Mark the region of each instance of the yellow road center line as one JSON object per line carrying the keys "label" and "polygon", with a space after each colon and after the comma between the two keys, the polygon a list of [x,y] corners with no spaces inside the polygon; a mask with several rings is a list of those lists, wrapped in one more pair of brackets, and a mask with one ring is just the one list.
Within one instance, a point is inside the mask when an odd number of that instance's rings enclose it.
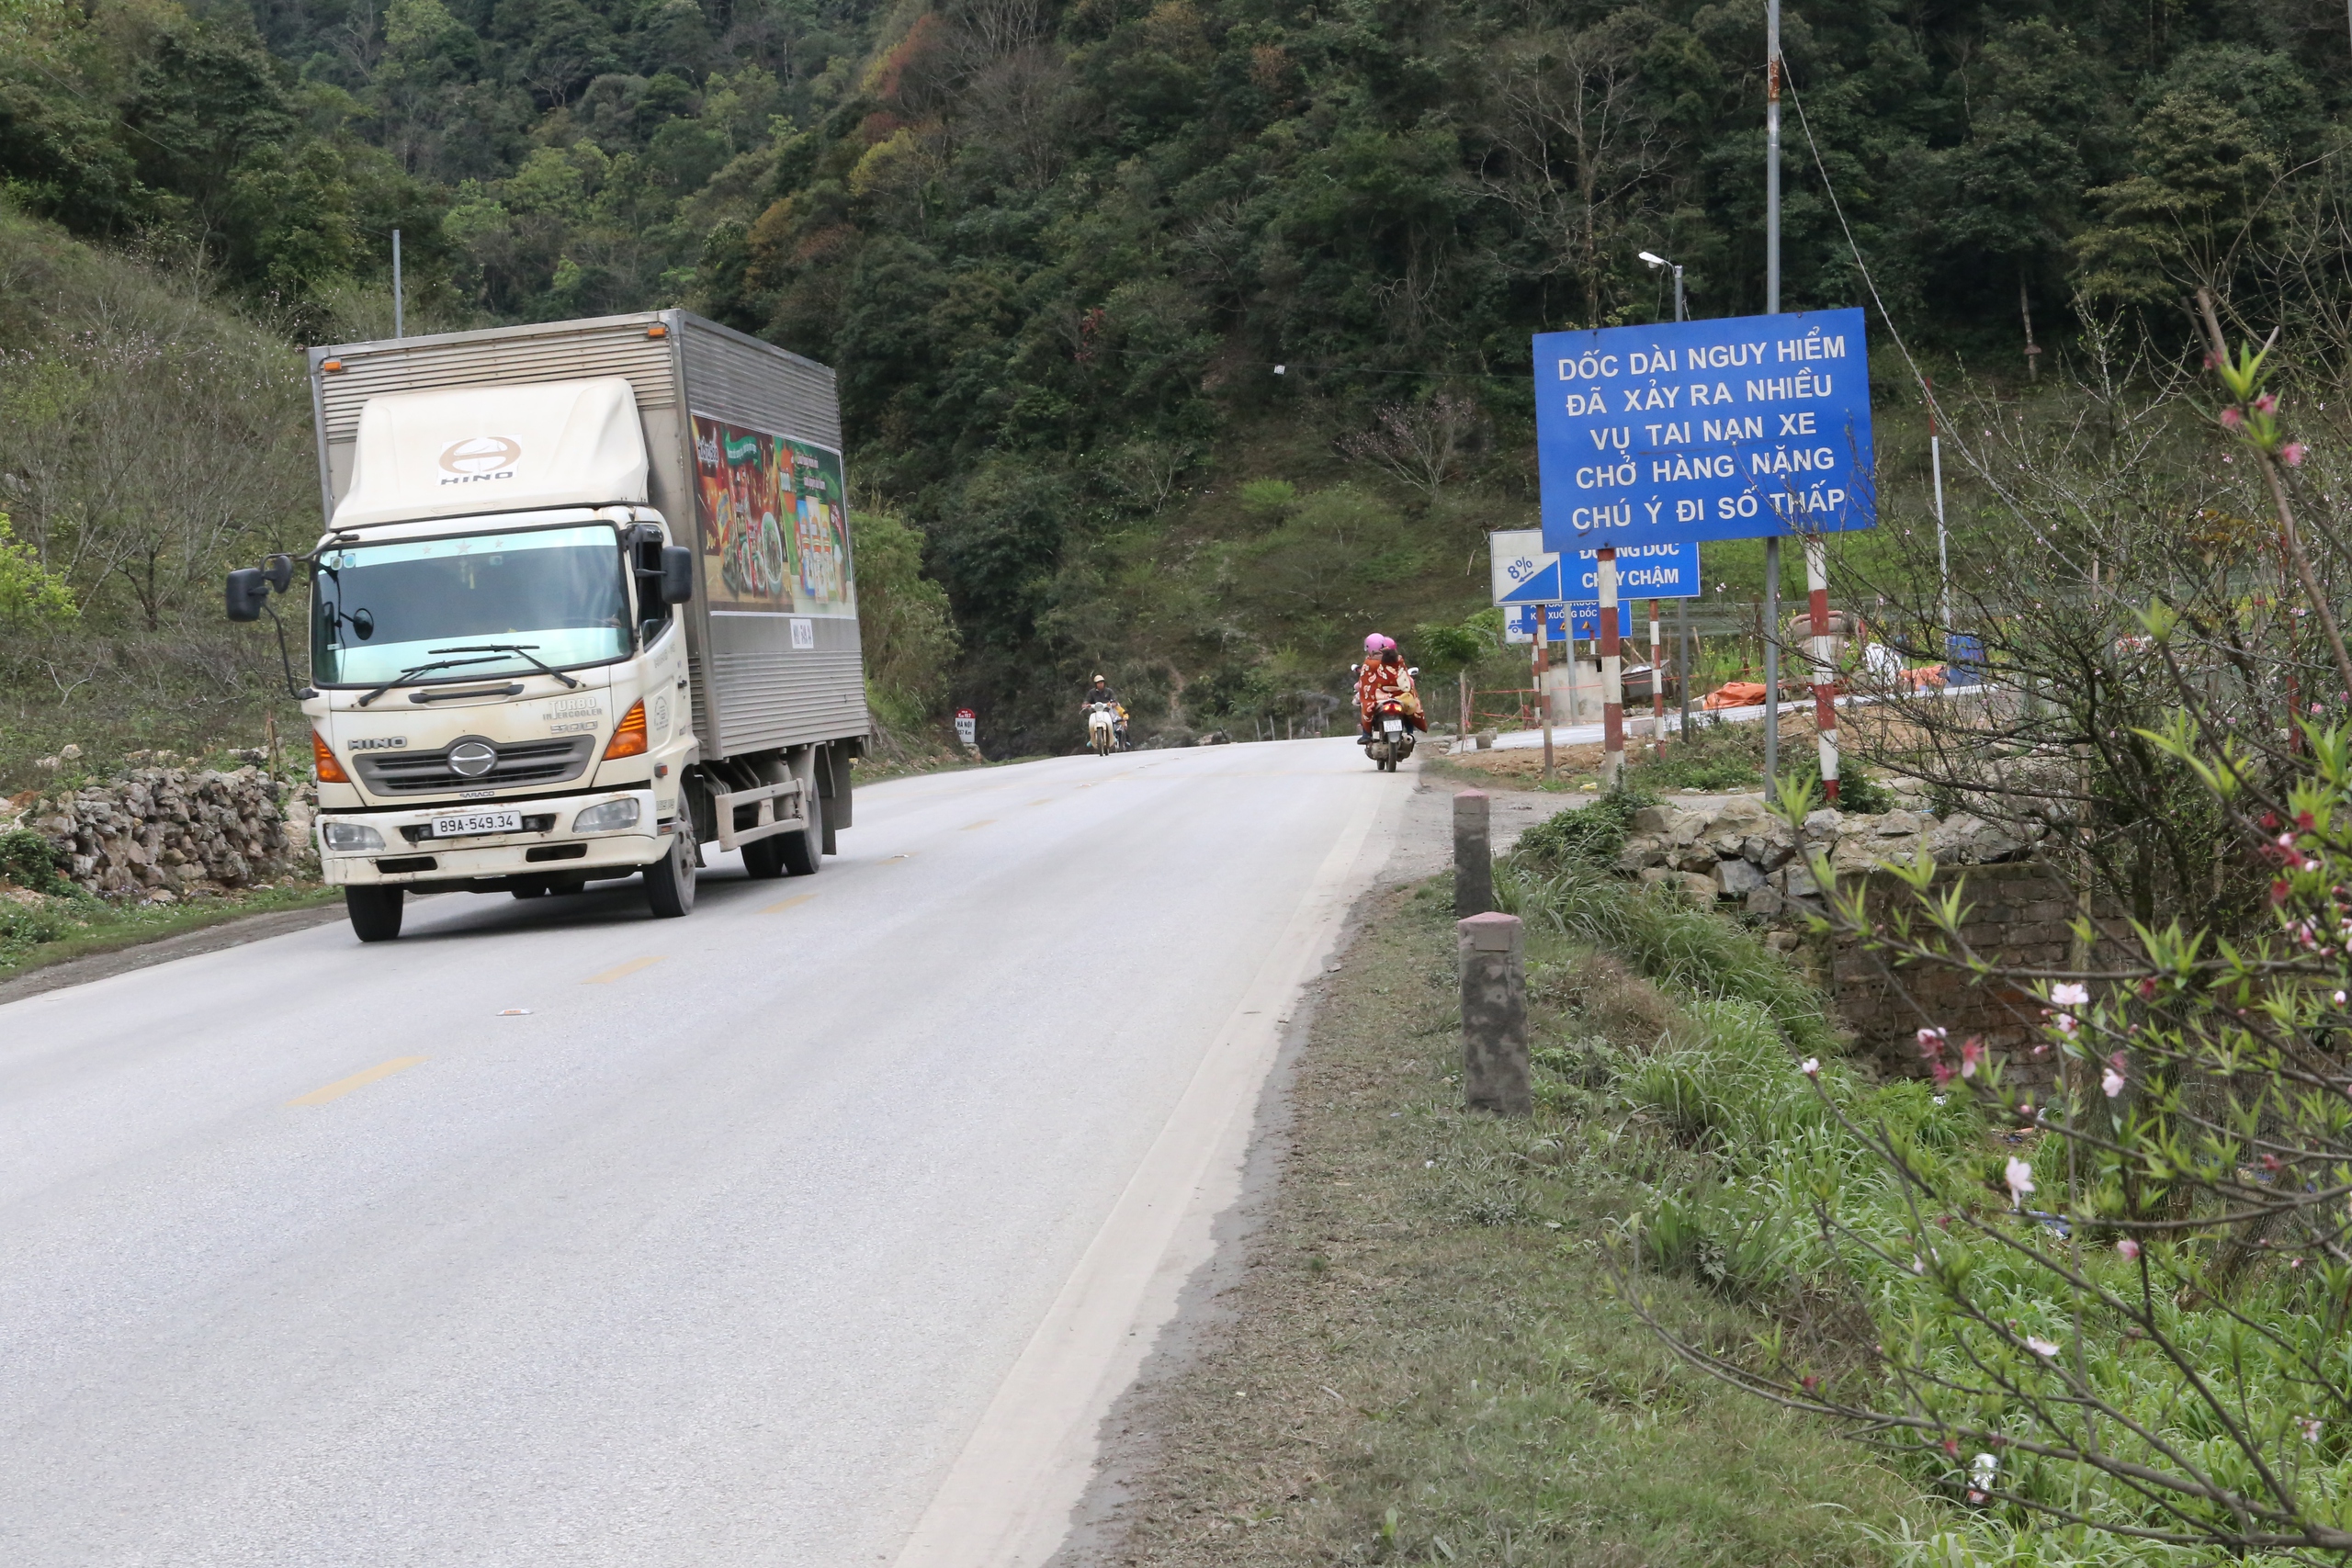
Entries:
{"label": "yellow road center line", "polygon": [[763,908],[760,912],[766,914],[780,913],[807,903],[818,896],[811,893],[791,897]]}
{"label": "yellow road center line", "polygon": [[428,1060],[421,1056],[405,1056],[389,1060],[287,1102],[290,1106],[308,1106],[326,1103],[406,1068]]}
{"label": "yellow road center line", "polygon": [[982,819],[967,825],[961,830],[967,831],[975,830],[991,825],[995,819]]}
{"label": "yellow road center line", "polygon": [[583,984],[611,984],[648,967],[664,961],[662,956],[656,955],[633,959],[605,972],[588,978]]}

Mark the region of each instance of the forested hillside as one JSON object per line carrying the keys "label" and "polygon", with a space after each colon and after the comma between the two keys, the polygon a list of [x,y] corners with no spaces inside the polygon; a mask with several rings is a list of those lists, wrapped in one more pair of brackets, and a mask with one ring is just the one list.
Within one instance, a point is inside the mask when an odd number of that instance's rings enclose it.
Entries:
{"label": "forested hillside", "polygon": [[[11,202],[96,242],[209,274],[265,331],[310,339],[389,328],[389,231],[403,231],[412,329],[681,303],[842,367],[860,502],[912,522],[962,630],[963,665],[934,694],[980,705],[998,745],[1064,743],[1046,717],[1093,666],[1145,698],[1147,728],[1310,710],[1364,628],[1459,620],[1485,599],[1477,535],[1532,515],[1524,369],[1531,330],[1654,319],[1670,307],[1645,247],[1684,263],[1695,314],[1738,314],[1761,306],[1762,6],[1741,0],[1295,4],[1282,0],[954,0],[886,7],[854,0],[93,0],[82,7],[6,0],[0,47],[0,166]],[[1802,0],[1788,8],[1787,306],[1863,303],[1855,245],[1912,346],[1958,373],[2023,381],[2030,344],[2054,369],[2090,313],[2177,342],[2177,297],[2198,276],[2258,293],[2336,264],[2342,239],[2294,216],[2301,192],[2332,187],[2352,77],[2344,12],[2330,0],[2165,0],[2067,7]],[[1886,374],[1892,451],[1911,389]]]}

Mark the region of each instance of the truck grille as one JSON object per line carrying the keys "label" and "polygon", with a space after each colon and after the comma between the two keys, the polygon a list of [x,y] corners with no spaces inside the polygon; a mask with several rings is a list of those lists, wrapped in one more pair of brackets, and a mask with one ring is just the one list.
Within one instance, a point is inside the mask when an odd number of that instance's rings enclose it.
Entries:
{"label": "truck grille", "polygon": [[[354,759],[363,784],[371,794],[392,796],[493,788],[514,788],[561,783],[576,778],[586,769],[594,750],[594,736],[583,734],[566,738],[493,743],[464,737],[440,750],[362,755]],[[473,745],[486,745],[496,756],[489,769],[468,774],[458,772],[449,762],[450,752]]]}

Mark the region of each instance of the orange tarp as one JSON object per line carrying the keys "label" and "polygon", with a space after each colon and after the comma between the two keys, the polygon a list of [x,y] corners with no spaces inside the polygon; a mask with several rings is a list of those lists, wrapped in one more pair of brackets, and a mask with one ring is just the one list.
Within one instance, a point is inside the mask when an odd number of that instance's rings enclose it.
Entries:
{"label": "orange tarp", "polygon": [[1765,702],[1768,688],[1761,682],[1730,682],[1705,695],[1702,705],[1707,710],[1759,705]]}

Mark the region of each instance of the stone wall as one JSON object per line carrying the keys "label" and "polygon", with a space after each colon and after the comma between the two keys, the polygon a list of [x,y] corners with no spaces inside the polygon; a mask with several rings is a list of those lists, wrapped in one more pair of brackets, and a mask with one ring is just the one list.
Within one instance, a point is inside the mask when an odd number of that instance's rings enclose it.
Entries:
{"label": "stone wall", "polygon": [[[1954,1044],[1973,1035],[2008,1052],[2039,1043],[2042,1003],[2030,994],[1942,965],[1912,964],[1890,971],[1854,938],[1839,936],[1829,948],[1825,978],[1839,1016],[1856,1033],[1858,1045],[1890,1071],[1911,1074],[1922,1071],[1915,1032],[1925,1024],[1944,1028]],[[1965,915],[1960,934],[1970,948],[2004,964],[2058,969],[2068,966],[2078,908],[2075,890],[2065,877],[2045,863],[2030,859],[2017,863],[1939,869],[1930,894],[1939,898],[1960,882]],[[1883,873],[1865,878],[1865,898],[1874,918],[1915,897],[1904,884]],[[2103,934],[2093,953],[2094,966],[2120,957],[2113,943],[2129,935],[2129,923],[2113,908],[2094,909],[2095,924]],[[2030,1057],[2018,1057],[2018,1066],[2032,1077]]]}
{"label": "stone wall", "polygon": [[170,902],[197,892],[235,889],[315,872],[316,862],[309,833],[312,785],[280,780],[252,765],[227,772],[164,767],[140,767],[109,781],[53,788],[26,803],[15,824],[39,832],[68,853],[65,874],[82,889],[103,897]]}
{"label": "stone wall", "polygon": [[[1620,872],[1650,882],[1678,882],[1702,902],[1736,901],[1775,948],[1810,962],[1861,1050],[1892,1071],[1917,1072],[1916,1032],[1924,1022],[1944,1027],[1955,1042],[1973,1034],[2004,1047],[2030,1043],[2041,1017],[2039,1001],[1941,966],[1909,965],[1890,976],[1852,937],[1833,938],[1824,949],[1806,931],[1808,918],[1823,908],[1807,856],[1825,854],[1841,880],[1861,878],[1874,914],[1912,895],[1883,864],[1908,864],[1923,852],[1938,863],[1934,891],[1939,897],[1963,877],[1970,914],[1962,935],[1974,950],[2003,964],[2063,968],[2068,959],[2076,908],[2073,889],[2056,869],[2035,857],[2034,837],[1966,814],[1938,818],[1915,793],[1900,809],[1869,817],[1822,809],[1795,828],[1767,810],[1761,796],[1734,796],[1721,803],[1669,802],[1639,812],[1617,865]],[[2099,911],[2110,940],[2128,930],[2112,911]]]}

